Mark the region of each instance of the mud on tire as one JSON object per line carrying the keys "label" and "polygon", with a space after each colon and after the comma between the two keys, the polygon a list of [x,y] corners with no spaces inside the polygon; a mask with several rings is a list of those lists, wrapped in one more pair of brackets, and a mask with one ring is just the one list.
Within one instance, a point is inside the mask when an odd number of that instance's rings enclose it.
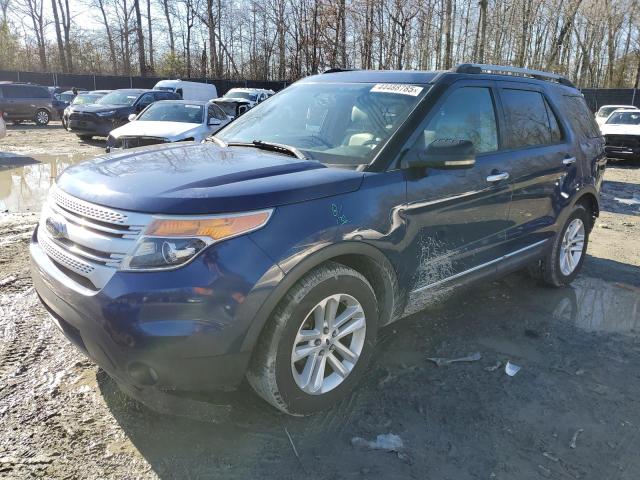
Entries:
{"label": "mud on tire", "polygon": [[[291,288],[277,306],[262,333],[253,355],[247,375],[248,381],[256,392],[265,400],[283,412],[294,415],[307,415],[327,408],[348,394],[358,382],[366,367],[374,348],[377,333],[378,309],[375,293],[369,282],[359,272],[337,263],[328,262],[311,270]],[[359,356],[348,373],[335,387],[324,393],[312,394],[303,390],[297,382],[294,372],[298,367],[293,363],[292,354],[300,329],[304,328],[318,304],[328,297],[340,295],[357,300],[363,313],[366,324],[364,338]],[[338,374],[331,367],[326,373],[327,377]],[[342,358],[335,354],[340,349],[336,348],[334,358]],[[339,318],[340,309],[334,317]],[[330,365],[327,357],[326,364]]]}

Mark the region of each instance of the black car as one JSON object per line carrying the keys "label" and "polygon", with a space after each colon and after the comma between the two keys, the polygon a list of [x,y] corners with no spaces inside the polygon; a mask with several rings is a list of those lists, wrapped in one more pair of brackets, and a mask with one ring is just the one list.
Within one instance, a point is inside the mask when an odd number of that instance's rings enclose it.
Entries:
{"label": "black car", "polygon": [[0,85],[0,111],[5,112],[5,119],[17,123],[24,121],[32,121],[41,126],[47,125],[57,114],[53,106],[53,100],[49,90],[45,87],[30,84],[16,83],[4,83]]}
{"label": "black car", "polygon": [[128,117],[133,113],[138,113],[151,104],[159,100],[176,100],[180,98],[177,93],[164,91],[143,89],[121,89],[112,92],[102,97],[94,104],[69,105],[68,110],[67,130],[76,134],[82,139],[89,139],[95,136],[106,137],[110,131],[128,122]]}

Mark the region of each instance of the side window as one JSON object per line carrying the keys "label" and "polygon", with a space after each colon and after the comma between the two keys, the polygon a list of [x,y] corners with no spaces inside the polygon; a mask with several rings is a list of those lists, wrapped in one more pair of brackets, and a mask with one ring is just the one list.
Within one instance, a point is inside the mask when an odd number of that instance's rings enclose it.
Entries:
{"label": "side window", "polygon": [[209,105],[209,112],[210,116],[216,118],[220,120],[226,120],[226,115],[218,106],[214,105]]}
{"label": "side window", "polygon": [[143,108],[149,105],[154,102],[155,99],[153,94],[151,93],[145,93],[138,101],[138,106],[142,108]]}
{"label": "side window", "polygon": [[490,89],[486,87],[461,87],[450,94],[438,109],[435,116],[431,118],[427,124],[421,127],[422,133],[412,148],[425,149],[433,142],[437,140],[468,140],[473,143],[476,153],[484,153],[498,150],[498,143],[497,126],[493,99]]}
{"label": "side window", "polygon": [[512,89],[501,89],[501,95],[505,112],[506,122],[509,127],[510,133],[507,143],[507,148],[519,148],[540,145],[545,145],[553,143],[548,114],[544,99],[541,93],[535,91]]}
{"label": "side window", "polygon": [[545,105],[550,126],[551,140],[552,143],[559,143],[563,138],[562,132],[559,123],[555,114],[546,100],[545,101]]}
{"label": "side window", "polygon": [[587,106],[583,97],[575,95],[566,95],[562,97],[563,99],[563,103],[568,115],[569,120],[577,133],[590,138],[596,138],[601,136],[600,130],[595,121],[593,115]]}
{"label": "side window", "polygon": [[22,86],[14,85],[8,85],[3,87],[4,91],[5,98],[9,98],[14,99],[22,98],[24,97],[23,88]]}
{"label": "side window", "polygon": [[179,97],[181,100],[183,97],[183,91],[182,89],[178,89],[177,88],[176,93]]}

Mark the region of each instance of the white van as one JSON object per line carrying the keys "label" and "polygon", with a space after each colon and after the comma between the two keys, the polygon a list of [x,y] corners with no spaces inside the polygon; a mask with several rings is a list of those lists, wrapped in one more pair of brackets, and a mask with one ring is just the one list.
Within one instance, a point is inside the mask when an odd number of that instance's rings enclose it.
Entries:
{"label": "white van", "polygon": [[154,89],[174,92],[181,96],[183,100],[202,101],[207,101],[218,98],[216,85],[203,83],[178,80],[160,80],[154,87]]}

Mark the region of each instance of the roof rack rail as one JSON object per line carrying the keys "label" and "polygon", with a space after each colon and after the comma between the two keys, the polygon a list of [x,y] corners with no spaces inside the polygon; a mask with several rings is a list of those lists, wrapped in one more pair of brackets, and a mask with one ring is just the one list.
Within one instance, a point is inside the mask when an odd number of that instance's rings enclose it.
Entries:
{"label": "roof rack rail", "polygon": [[343,68],[338,67],[334,68],[330,68],[322,72],[322,74],[336,73],[343,72],[353,71],[356,69],[347,68]]}
{"label": "roof rack rail", "polygon": [[543,71],[523,68],[496,65],[486,64],[476,64],[468,63],[459,65],[451,70],[457,73],[478,74],[484,73],[527,77],[540,80],[556,82],[566,86],[575,88],[575,85],[568,79],[560,75]]}

